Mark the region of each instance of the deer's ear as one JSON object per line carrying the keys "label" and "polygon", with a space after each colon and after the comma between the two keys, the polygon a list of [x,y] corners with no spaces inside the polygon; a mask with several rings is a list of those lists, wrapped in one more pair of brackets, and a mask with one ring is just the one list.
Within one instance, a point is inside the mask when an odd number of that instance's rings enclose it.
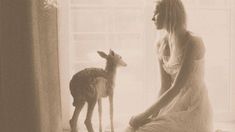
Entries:
{"label": "deer's ear", "polygon": [[97,52],[101,57],[106,59],[108,56],[107,54],[101,51],[97,51]]}
{"label": "deer's ear", "polygon": [[109,53],[110,55],[114,56],[115,54],[113,50],[111,49],[110,48]]}

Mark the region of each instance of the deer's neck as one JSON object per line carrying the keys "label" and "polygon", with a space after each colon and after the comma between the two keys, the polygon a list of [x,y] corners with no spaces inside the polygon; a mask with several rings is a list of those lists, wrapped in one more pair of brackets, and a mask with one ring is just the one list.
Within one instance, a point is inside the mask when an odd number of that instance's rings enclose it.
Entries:
{"label": "deer's neck", "polygon": [[112,83],[115,79],[117,66],[116,65],[111,63],[107,63],[106,66],[105,70],[106,70],[109,81],[112,81]]}

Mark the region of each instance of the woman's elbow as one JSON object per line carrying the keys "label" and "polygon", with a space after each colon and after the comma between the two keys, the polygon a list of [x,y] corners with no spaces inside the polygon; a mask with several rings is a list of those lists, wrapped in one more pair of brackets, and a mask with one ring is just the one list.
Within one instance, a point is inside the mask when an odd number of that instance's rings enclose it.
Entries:
{"label": "woman's elbow", "polygon": [[160,96],[167,91],[170,87],[170,83],[162,83],[160,88],[159,95]]}

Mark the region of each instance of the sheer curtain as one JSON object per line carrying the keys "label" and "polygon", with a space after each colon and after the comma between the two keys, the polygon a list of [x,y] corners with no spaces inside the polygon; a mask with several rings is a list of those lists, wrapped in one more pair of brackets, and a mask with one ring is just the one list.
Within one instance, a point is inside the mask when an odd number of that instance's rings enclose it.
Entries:
{"label": "sheer curtain", "polygon": [[61,126],[61,104],[59,74],[58,48],[57,12],[57,8],[54,8],[54,6],[50,6],[45,9],[45,4],[43,0],[38,1],[32,1],[32,15],[33,47],[34,63],[33,61],[34,67],[34,72],[36,80],[36,86],[38,91],[36,91],[39,97],[39,106],[40,106],[39,110],[41,119],[40,120],[42,131],[54,132],[55,131],[61,131],[60,124]]}
{"label": "sheer curtain", "polygon": [[44,8],[44,0],[38,0],[34,1],[28,0],[1,0],[0,6],[1,18],[0,28],[1,30],[1,50],[0,77],[1,81],[0,94],[0,131],[9,132],[62,132],[61,123],[61,104],[59,80],[58,50],[57,23],[57,8]]}

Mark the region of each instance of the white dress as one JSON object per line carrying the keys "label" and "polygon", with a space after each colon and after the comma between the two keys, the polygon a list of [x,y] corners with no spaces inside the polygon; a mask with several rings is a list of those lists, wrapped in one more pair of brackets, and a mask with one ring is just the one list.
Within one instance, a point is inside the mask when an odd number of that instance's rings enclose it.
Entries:
{"label": "white dress", "polygon": [[[172,101],[167,105],[161,109],[157,117],[154,118],[150,123],[146,124],[134,132],[213,132],[212,121],[212,112],[204,79],[204,57],[199,60],[194,60],[193,62],[194,64],[190,73],[189,77],[187,81],[180,91]],[[168,64],[166,60],[166,55],[159,59],[163,59],[163,69],[170,75],[172,79],[175,79],[176,75],[180,69],[180,68],[182,62],[180,58],[172,64]]]}

